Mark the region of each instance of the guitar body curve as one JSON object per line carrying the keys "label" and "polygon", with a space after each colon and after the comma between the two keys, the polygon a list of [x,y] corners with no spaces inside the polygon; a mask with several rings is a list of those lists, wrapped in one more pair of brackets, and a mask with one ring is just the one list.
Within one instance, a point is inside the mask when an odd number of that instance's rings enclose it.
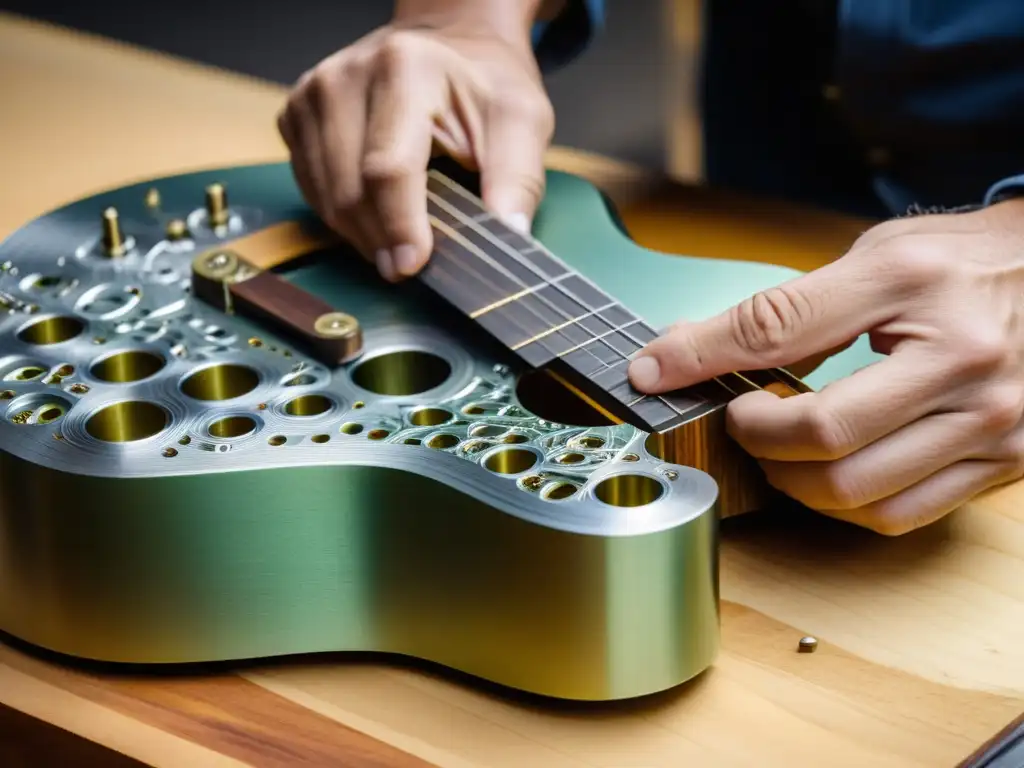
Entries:
{"label": "guitar body curve", "polygon": [[[0,631],[62,654],[110,662],[179,663],[351,650],[405,654],[530,692],[571,699],[620,699],[661,691],[691,678],[711,665],[719,648],[717,530],[721,484],[699,468],[658,458],[646,433],[628,424],[576,418],[560,393],[463,325],[415,284],[388,286],[349,253],[302,261],[285,279],[360,320],[364,354],[346,365],[326,366],[259,321],[218,311],[193,295],[188,268],[197,254],[282,222],[312,220],[284,163],[190,173],[131,185],[69,204],[23,226],[0,246]],[[664,316],[674,307],[671,298],[648,301],[651,287],[686,287],[701,275],[664,276],[672,258],[642,250],[615,227],[596,189],[575,177],[551,172],[551,190],[537,219],[538,237],[583,273]],[[689,311],[706,314],[786,276],[770,267],[748,279],[745,265],[736,265],[720,293]],[[216,227],[202,194],[215,181],[231,191],[230,216]],[[614,253],[631,260],[629,281],[615,277]],[[116,225],[101,217],[116,208]]]}

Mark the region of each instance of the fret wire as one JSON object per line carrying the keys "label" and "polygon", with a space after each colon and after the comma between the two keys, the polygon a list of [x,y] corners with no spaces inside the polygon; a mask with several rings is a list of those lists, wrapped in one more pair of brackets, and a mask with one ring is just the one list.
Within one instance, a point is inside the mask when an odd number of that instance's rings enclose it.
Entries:
{"label": "fret wire", "polygon": [[578,321],[594,315],[595,313],[614,305],[614,303],[605,307],[591,311],[575,318],[572,318],[532,338],[517,344],[513,349],[521,348],[539,339],[543,338],[568,326],[578,322]]}
{"label": "fret wire", "polygon": [[554,278],[547,282],[542,283],[525,289],[485,307],[470,313],[471,319],[476,319],[487,313],[504,305],[520,299],[532,294],[561,280],[572,275],[565,275]]}
{"label": "fret wire", "polygon": [[[633,320],[628,323],[612,327],[607,331],[595,336],[587,341],[561,353],[558,354],[561,357],[583,348],[596,341],[598,341],[616,332],[624,333],[624,329],[639,322],[639,320]],[[601,361],[606,368],[612,367]],[[620,365],[622,361],[617,361],[616,365]],[[613,349],[614,353],[618,351]]]}

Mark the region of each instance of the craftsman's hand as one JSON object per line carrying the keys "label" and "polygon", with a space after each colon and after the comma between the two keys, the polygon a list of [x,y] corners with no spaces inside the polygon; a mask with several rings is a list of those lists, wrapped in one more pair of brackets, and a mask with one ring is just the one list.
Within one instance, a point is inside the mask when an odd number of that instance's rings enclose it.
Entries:
{"label": "craftsman's hand", "polygon": [[441,151],[480,173],[483,202],[517,228],[527,229],[544,190],[543,156],[553,134],[554,116],[530,45],[527,24],[521,33],[501,34],[476,19],[467,19],[463,16],[432,15],[419,25],[415,16],[384,26],[321,62],[298,81],[279,119],[279,129],[291,153],[293,170],[305,199],[326,223],[376,263],[381,274],[390,281],[413,275],[424,266],[433,247],[426,207],[426,168],[433,153]]}
{"label": "craftsman's hand", "polygon": [[836,262],[753,297],[721,315],[700,323],[680,324],[649,345],[630,366],[633,386],[650,393],[674,389],[727,372],[787,365],[869,334],[873,349],[887,357],[825,387],[822,391],[781,398],[763,391],[744,394],[729,404],[727,424],[731,435],[762,464],[771,485],[815,510],[892,536],[935,521],[988,487],[1023,476],[1024,464],[1024,200],[1009,200],[977,212],[923,216],[887,222],[868,231]]}

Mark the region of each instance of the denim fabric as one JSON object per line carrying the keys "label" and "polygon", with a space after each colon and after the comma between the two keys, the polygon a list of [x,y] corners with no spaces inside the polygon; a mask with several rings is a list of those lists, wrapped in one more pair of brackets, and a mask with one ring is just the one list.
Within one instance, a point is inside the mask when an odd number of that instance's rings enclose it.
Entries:
{"label": "denim fabric", "polygon": [[[989,203],[1012,194],[1024,194],[1024,0],[786,0],[768,3],[745,0],[704,0],[704,59],[701,65],[706,176],[711,184],[782,196],[857,213],[894,216],[913,208],[950,208]],[[606,21],[606,0],[570,0],[561,17],[534,31],[540,65],[549,71],[564,65],[580,54]],[[627,24],[628,0],[621,1]]]}

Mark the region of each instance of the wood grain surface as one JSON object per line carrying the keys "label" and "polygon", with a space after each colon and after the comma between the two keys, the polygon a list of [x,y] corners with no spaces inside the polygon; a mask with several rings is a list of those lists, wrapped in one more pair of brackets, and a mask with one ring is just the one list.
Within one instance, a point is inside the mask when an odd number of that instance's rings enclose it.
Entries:
{"label": "wood grain surface", "polygon": [[[714,668],[690,685],[648,699],[616,705],[569,705],[525,697],[433,668],[376,657],[330,656],[186,670],[172,674],[84,667],[29,650],[10,638],[0,643],[0,761],[3,765],[310,766],[441,766],[453,768],[649,768],[816,765],[840,768],[951,768],[1024,711],[1024,486],[1012,485],[985,494],[944,520],[902,538],[887,539],[801,511],[777,510],[726,522],[721,550],[724,649]],[[0,14],[0,236],[55,206],[98,190],[157,175],[231,164],[281,160],[285,155],[273,123],[285,93],[276,86]],[[715,257],[757,258],[807,269],[837,256],[868,223],[782,205],[678,188],[611,161],[556,148],[549,163],[591,178],[611,192],[638,241],[651,248]],[[816,654],[796,654],[797,641],[807,633],[820,639]]]}

